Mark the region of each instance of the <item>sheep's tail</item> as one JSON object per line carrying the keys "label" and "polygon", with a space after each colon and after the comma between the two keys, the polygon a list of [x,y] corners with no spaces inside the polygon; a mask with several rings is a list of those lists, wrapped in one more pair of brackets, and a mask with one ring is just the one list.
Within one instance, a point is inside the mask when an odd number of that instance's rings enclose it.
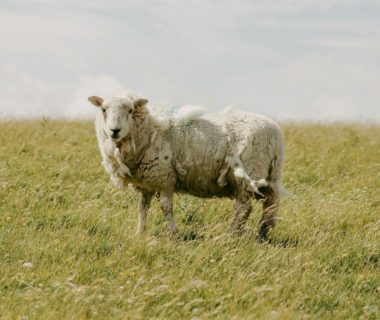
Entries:
{"label": "sheep's tail", "polygon": [[275,153],[276,155],[271,162],[269,167],[268,178],[267,178],[269,186],[276,190],[280,198],[286,197],[292,195],[281,183],[283,169],[284,161],[284,149],[283,138],[280,131],[276,138],[277,139],[276,143],[277,149]]}

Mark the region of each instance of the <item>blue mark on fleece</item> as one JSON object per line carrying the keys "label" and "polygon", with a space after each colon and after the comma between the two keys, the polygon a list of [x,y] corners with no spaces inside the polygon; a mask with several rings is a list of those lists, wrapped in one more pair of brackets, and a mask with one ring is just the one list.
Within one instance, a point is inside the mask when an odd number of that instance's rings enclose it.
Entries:
{"label": "blue mark on fleece", "polygon": [[168,117],[169,116],[173,116],[178,113],[178,112],[180,109],[180,107],[178,106],[173,106],[167,110]]}

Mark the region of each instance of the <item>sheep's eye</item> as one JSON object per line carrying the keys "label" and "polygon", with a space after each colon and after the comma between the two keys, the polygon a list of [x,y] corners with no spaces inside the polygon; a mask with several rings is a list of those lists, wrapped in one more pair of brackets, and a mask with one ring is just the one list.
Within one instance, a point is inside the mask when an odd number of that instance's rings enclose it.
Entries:
{"label": "sheep's eye", "polygon": [[131,108],[129,111],[129,113],[130,115],[133,111]]}
{"label": "sheep's eye", "polygon": [[103,108],[102,107],[102,112],[105,113],[107,111]]}

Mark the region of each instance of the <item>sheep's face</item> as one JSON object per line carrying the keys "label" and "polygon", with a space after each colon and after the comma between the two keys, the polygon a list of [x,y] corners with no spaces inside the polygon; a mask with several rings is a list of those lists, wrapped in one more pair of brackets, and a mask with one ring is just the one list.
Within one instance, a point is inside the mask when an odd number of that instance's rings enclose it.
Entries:
{"label": "sheep's face", "polygon": [[102,114],[102,118],[104,122],[104,130],[109,138],[116,142],[121,140],[127,136],[131,131],[133,127],[135,113],[149,101],[143,98],[136,98],[124,96],[116,97],[112,97],[104,100],[101,98],[96,96],[92,96],[88,98],[90,102],[101,109]]}

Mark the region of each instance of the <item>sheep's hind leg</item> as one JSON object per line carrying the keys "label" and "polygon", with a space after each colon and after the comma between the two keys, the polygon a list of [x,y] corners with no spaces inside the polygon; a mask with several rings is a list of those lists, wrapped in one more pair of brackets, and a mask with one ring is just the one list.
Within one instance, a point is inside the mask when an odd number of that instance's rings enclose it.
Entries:
{"label": "sheep's hind leg", "polygon": [[153,193],[147,192],[145,191],[141,191],[140,196],[140,200],[138,210],[138,223],[137,228],[136,235],[140,236],[145,233],[146,227],[146,221],[148,212],[150,205],[152,199]]}
{"label": "sheep's hind leg", "polygon": [[160,194],[160,198],[159,203],[160,201],[160,206],[164,214],[167,221],[167,228],[170,234],[176,234],[178,231],[175,221],[173,217],[173,200],[172,202],[173,196],[173,192],[162,192],[161,190]]}
{"label": "sheep's hind leg", "polygon": [[230,226],[230,232],[234,233],[238,233],[242,231],[252,211],[251,196],[248,194],[244,194],[246,195],[240,196],[236,199],[236,204],[235,202],[233,217]]}
{"label": "sheep's hind leg", "polygon": [[260,238],[266,240],[268,232],[271,228],[274,228],[276,224],[277,214],[279,208],[279,204],[280,204],[278,191],[274,188],[270,187],[266,187],[261,190],[264,195],[263,208],[263,214],[258,226]]}

